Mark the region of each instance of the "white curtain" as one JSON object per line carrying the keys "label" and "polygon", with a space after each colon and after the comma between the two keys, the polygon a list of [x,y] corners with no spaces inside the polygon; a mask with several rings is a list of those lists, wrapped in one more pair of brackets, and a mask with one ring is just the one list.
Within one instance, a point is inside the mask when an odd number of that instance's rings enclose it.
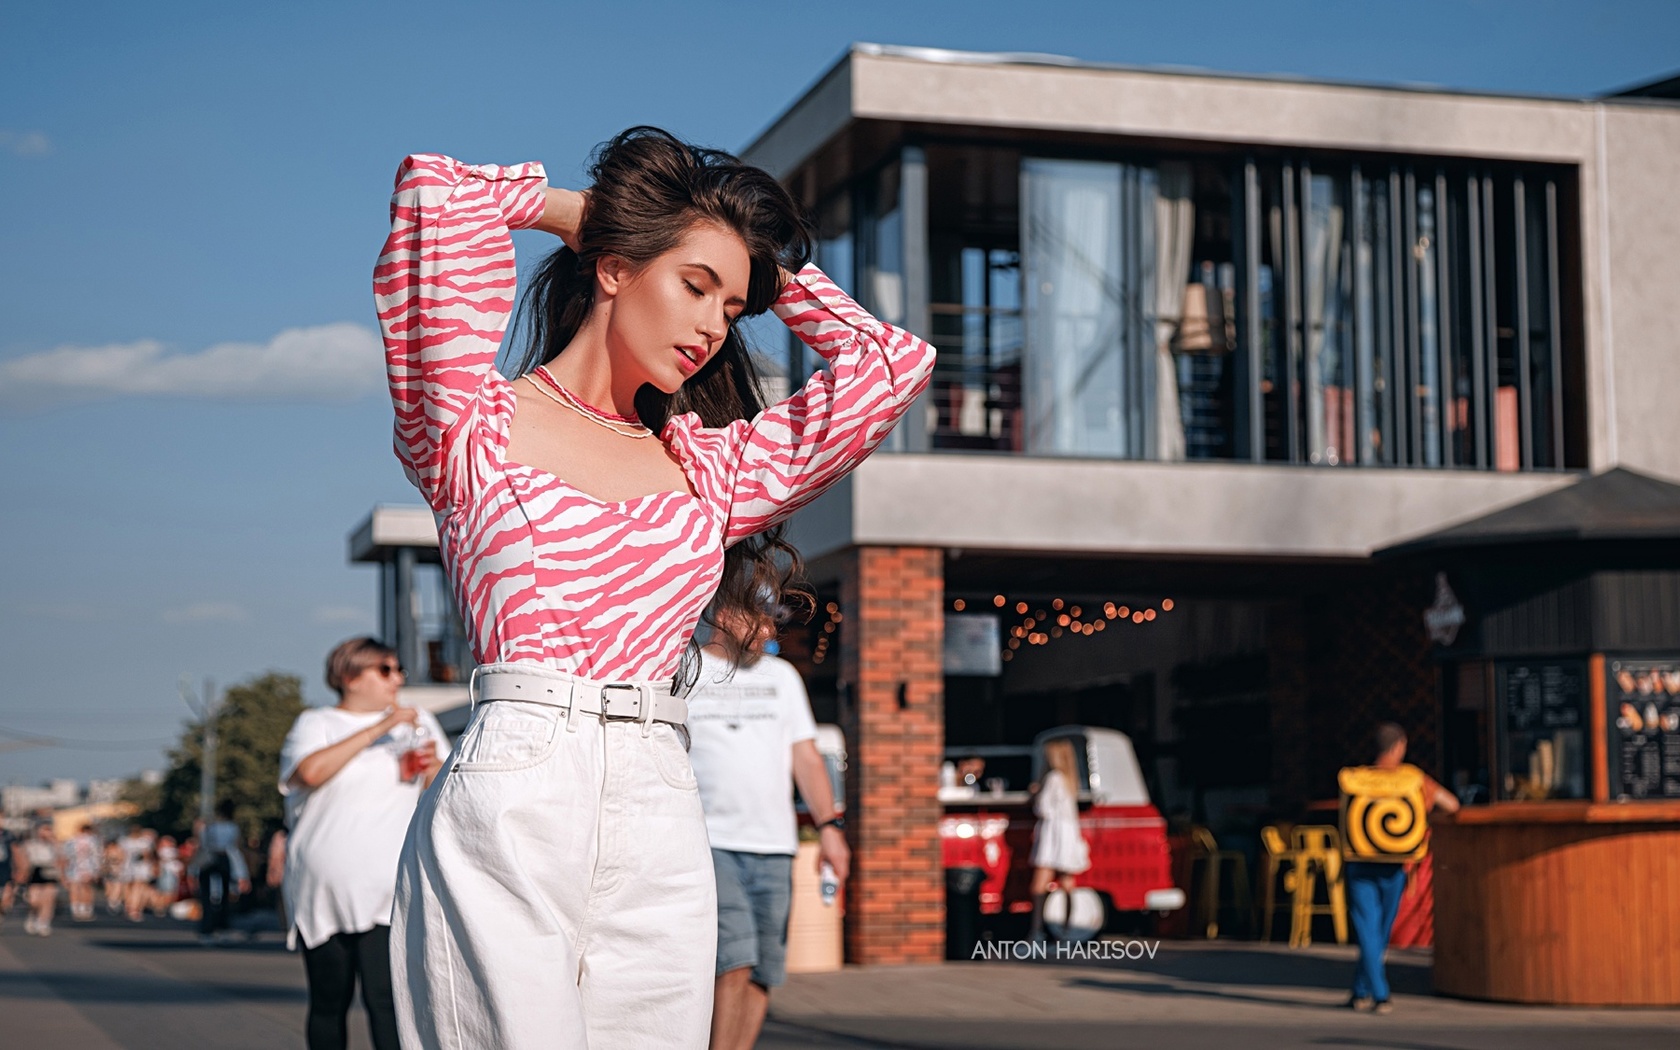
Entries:
{"label": "white curtain", "polygon": [[1341,336],[1346,293],[1342,283],[1344,208],[1333,179],[1325,176],[1312,177],[1306,217],[1305,287],[1306,339],[1306,400],[1309,462],[1333,464],[1351,461],[1355,454],[1344,436],[1350,428],[1351,395],[1344,374],[1346,355]]}
{"label": "white curtain", "polygon": [[1186,449],[1176,365],[1170,346],[1182,322],[1194,232],[1194,212],[1190,166],[1179,163],[1163,163],[1158,170],[1158,194],[1155,205],[1156,215],[1156,297],[1157,455],[1160,460],[1175,461],[1184,459]]}
{"label": "white curtain", "polygon": [[1025,447],[1028,453],[1125,455],[1120,338],[1123,317],[1120,296],[1120,166],[1096,162],[1028,159],[1023,165],[1023,249],[1027,352],[1024,357]]}

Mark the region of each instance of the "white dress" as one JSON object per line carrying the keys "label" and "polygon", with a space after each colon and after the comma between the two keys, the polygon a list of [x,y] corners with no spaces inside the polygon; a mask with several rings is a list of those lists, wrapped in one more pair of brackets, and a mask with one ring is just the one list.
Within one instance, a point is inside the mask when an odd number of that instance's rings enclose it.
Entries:
{"label": "white dress", "polygon": [[1046,774],[1040,790],[1034,802],[1034,812],[1037,817],[1032,855],[1032,866],[1072,874],[1082,873],[1090,867],[1088,848],[1080,830],[1077,799],[1064,777],[1058,770],[1050,769]]}

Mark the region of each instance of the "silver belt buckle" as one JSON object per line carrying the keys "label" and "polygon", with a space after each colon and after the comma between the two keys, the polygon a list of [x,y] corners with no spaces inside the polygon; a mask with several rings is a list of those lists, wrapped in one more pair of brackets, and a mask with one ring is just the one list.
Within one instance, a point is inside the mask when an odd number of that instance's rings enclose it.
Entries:
{"label": "silver belt buckle", "polygon": [[[641,687],[633,683],[609,683],[601,686],[603,718],[610,720],[637,720],[641,718],[643,705],[650,703]],[[635,714],[620,714],[609,711],[613,700],[608,696],[609,690],[629,690],[633,694],[637,704]]]}

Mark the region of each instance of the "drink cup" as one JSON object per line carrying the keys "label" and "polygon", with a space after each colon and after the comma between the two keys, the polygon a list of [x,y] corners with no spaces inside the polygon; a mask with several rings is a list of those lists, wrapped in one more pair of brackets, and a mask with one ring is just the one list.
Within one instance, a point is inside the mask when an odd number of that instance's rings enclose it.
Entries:
{"label": "drink cup", "polygon": [[428,760],[435,752],[435,744],[427,741],[402,752],[400,756],[400,779],[406,782],[419,780],[424,774]]}

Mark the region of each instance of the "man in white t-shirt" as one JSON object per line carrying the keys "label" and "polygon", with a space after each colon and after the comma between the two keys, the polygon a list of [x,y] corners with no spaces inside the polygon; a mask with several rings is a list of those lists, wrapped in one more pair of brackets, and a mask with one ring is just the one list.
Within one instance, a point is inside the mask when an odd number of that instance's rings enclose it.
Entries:
{"label": "man in white t-shirt", "polygon": [[767,1011],[769,990],[785,981],[785,952],[791,896],[792,862],[798,848],[797,824],[790,787],[796,784],[820,831],[819,864],[828,863],[841,883],[848,876],[849,852],[825,764],[815,745],[815,725],[804,685],[793,666],[773,654],[773,624],[765,623],[736,669],[720,644],[705,647],[700,677],[689,700],[690,757],[698,782],[712,848],[718,894],[718,954],[711,1050],[746,1050],[755,1044]]}
{"label": "man in white t-shirt", "polygon": [[344,642],[328,656],[326,680],[342,699],[336,707],[309,709],[300,714],[283,745],[279,781],[289,829],[283,888],[287,913],[293,922],[289,942],[302,941],[309,995],[306,1035],[309,1050],[338,1050],[348,1045],[347,1017],[359,978],[375,1050],[398,1050],[398,1040],[389,963],[389,935],[398,861],[412,814],[422,792],[434,780],[449,745],[432,714],[396,704],[404,674],[393,649],[365,636]]}

